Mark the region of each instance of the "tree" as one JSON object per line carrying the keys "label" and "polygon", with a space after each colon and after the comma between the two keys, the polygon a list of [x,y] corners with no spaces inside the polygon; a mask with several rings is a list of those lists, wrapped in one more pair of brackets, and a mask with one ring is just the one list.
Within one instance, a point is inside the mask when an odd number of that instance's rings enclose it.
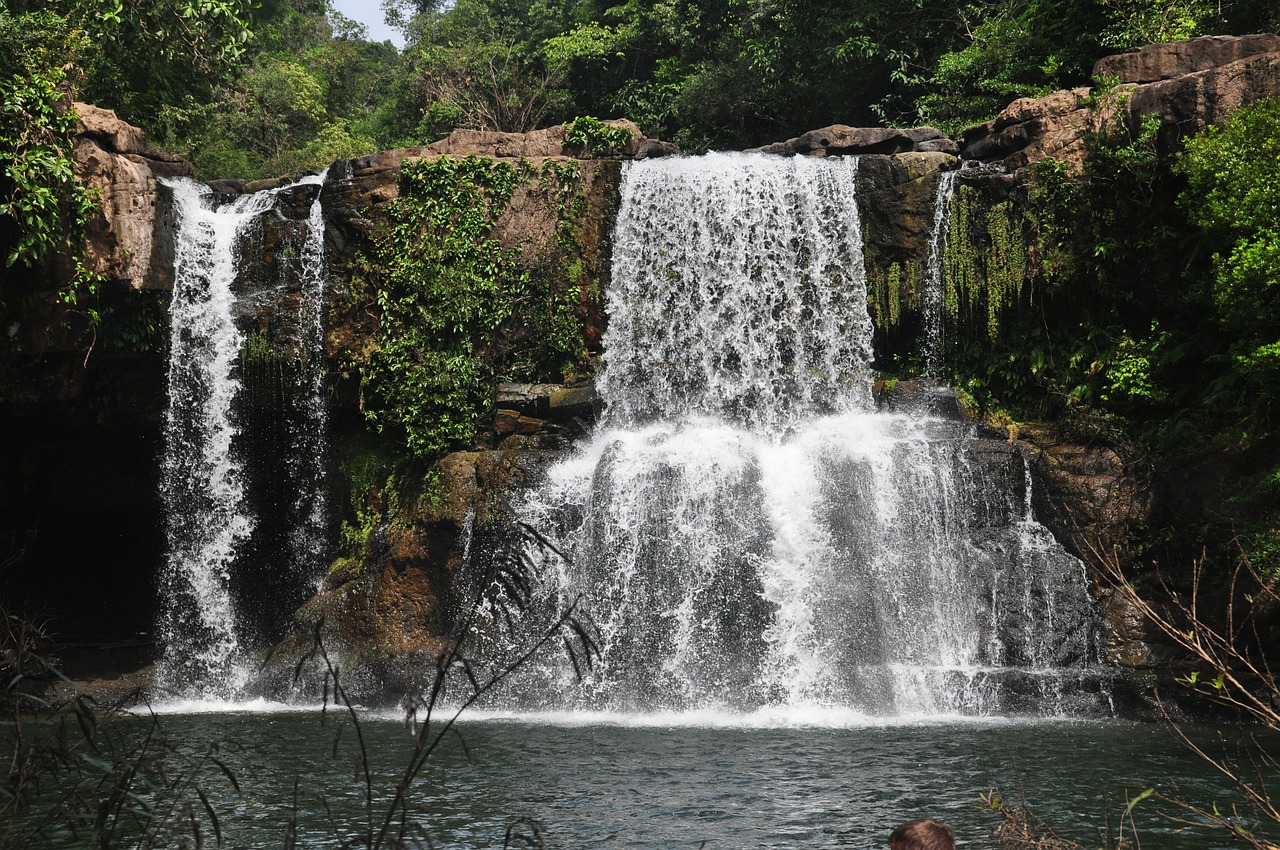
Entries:
{"label": "tree", "polygon": [[1193,222],[1205,229],[1213,251],[1213,296],[1221,311],[1221,331],[1229,341],[1234,372],[1249,400],[1248,415],[1258,429],[1268,429],[1274,422],[1280,374],[1280,230],[1276,218],[1280,205],[1280,100],[1265,100],[1236,113],[1225,127],[1211,127],[1190,141],[1176,169],[1189,180],[1183,203]]}

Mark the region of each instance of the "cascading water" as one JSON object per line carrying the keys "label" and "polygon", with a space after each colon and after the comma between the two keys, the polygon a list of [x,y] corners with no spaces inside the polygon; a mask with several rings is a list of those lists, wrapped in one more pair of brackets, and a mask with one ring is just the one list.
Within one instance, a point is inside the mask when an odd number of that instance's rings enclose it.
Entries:
{"label": "cascading water", "polygon": [[937,184],[934,205],[934,217],[931,234],[929,259],[922,290],[921,306],[923,331],[922,351],[926,372],[934,377],[938,376],[943,351],[945,263],[949,233],[950,213],[959,171],[940,172]]}
{"label": "cascading water", "polygon": [[1061,713],[1099,690],[1097,628],[1081,563],[1063,551],[1030,514],[1024,461],[1005,441],[975,439],[971,425],[919,414],[877,412],[872,398],[871,340],[855,189],[857,160],[721,155],[628,164],[617,223],[601,392],[608,406],[594,438],[578,455],[551,468],[545,482],[518,507],[526,521],[552,534],[570,561],[548,561],[542,584],[549,610],[582,594],[600,630],[602,658],[581,684],[555,663],[529,671],[510,690],[508,707],[618,711],[836,709],[876,715]]}
{"label": "cascading water", "polygon": [[[171,695],[233,697],[247,679],[242,665],[245,641],[260,638],[247,623],[235,589],[246,551],[266,523],[250,496],[254,452],[245,450],[247,408],[284,406],[261,401],[290,395],[283,371],[266,382],[253,369],[246,383],[246,349],[251,347],[244,326],[252,324],[265,298],[288,288],[288,281],[241,281],[241,245],[263,216],[276,208],[284,188],[245,195],[218,205],[208,187],[188,180],[170,180],[175,218],[175,279],[170,318],[169,385],[161,495],[165,506],[168,555],[160,577],[160,611],[157,628],[163,651],[157,674],[158,688]],[[292,405],[299,412],[283,418],[284,452],[287,458],[290,515],[287,551],[264,553],[271,571],[290,574],[316,570],[322,554],[327,512],[323,483],[325,414],[320,358],[323,287],[323,228],[317,196],[311,206],[300,254],[300,318],[293,345],[303,393]],[[292,187],[322,184],[322,175],[302,179]]]}
{"label": "cascading water", "polygon": [[[300,403],[302,416],[297,419],[292,430],[291,473],[290,480],[295,489],[289,548],[294,574],[300,577],[315,573],[316,566],[324,561],[328,545],[329,507],[323,460],[328,456],[328,409],[326,401],[323,362],[324,340],[324,315],[327,274],[325,267],[323,206],[318,192],[308,212],[307,235],[302,252],[302,288],[299,307],[301,322],[298,357],[303,394]],[[327,172],[315,178],[322,185]]]}

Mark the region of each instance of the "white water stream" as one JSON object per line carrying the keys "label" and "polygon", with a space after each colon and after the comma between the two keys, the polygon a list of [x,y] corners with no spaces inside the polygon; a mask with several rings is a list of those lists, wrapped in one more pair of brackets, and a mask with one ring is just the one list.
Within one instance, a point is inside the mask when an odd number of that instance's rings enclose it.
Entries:
{"label": "white water stream", "polygon": [[[182,179],[165,182],[172,189],[175,220],[175,280],[172,301],[162,491],[169,551],[160,578],[160,613],[157,629],[164,652],[156,674],[160,689],[171,694],[232,697],[245,682],[242,617],[230,588],[238,560],[257,523],[246,496],[246,461],[238,441],[242,428],[234,407],[242,391],[241,358],[246,337],[237,323],[244,309],[236,292],[238,244],[252,224],[275,208],[280,189],[243,195],[226,204],[214,205],[209,187]],[[301,348],[312,352],[306,370],[314,421],[304,432],[324,434],[318,352],[322,273],[323,232],[318,198],[312,209],[302,263],[310,285],[303,297],[307,318]],[[312,547],[323,530],[325,503],[319,466],[323,461],[323,443],[295,461],[299,503],[310,520],[297,529],[297,546]],[[322,184],[324,175],[301,179],[302,184]]]}
{"label": "white water stream", "polygon": [[927,374],[939,378],[943,354],[945,318],[944,314],[945,270],[952,202],[955,194],[958,170],[939,173],[934,202],[934,218],[931,231],[930,252],[921,299],[923,327],[922,355]]}

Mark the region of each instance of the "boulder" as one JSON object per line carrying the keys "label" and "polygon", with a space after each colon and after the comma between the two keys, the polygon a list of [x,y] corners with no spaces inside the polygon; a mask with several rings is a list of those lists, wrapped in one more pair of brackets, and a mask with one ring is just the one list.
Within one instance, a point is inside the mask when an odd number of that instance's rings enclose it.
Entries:
{"label": "boulder", "polygon": [[565,388],[562,384],[500,383],[497,388],[497,397],[496,402],[499,409],[509,409],[524,414],[545,417],[550,409],[550,399],[553,394]]}
{"label": "boulder", "polygon": [[1161,127],[1158,139],[1161,149],[1167,152],[1179,149],[1184,139],[1211,125],[1222,125],[1237,110],[1265,98],[1280,97],[1280,49],[1266,53],[1260,53],[1217,67],[1136,87],[1129,95],[1126,104],[1130,125],[1134,127],[1143,115],[1160,115]]}
{"label": "boulder", "polygon": [[526,415],[514,410],[499,408],[496,412],[494,425],[496,433],[501,436],[505,436],[513,434],[530,435],[540,432],[548,422],[544,419]]}
{"label": "boulder", "polygon": [[[425,155],[458,156],[478,155],[502,158],[540,158],[585,155],[584,151],[566,142],[567,125],[556,126],[520,133],[461,129],[455,130],[447,137],[428,146],[425,150]],[[633,139],[619,154],[624,157],[647,158],[678,153],[679,149],[674,144],[646,138],[634,123],[623,118],[602,122],[608,126],[630,130]]]}
{"label": "boulder", "polygon": [[531,418],[535,421],[545,424],[545,420],[564,422],[579,418],[589,421],[593,419],[602,403],[593,384],[589,382],[574,386],[566,386],[558,384],[502,384],[498,385],[496,427],[499,433],[533,433],[517,428],[512,415],[518,416],[527,421]]}
{"label": "boulder", "polygon": [[1063,159],[1078,166],[1083,162],[1085,151],[1083,136],[1086,131],[1096,131],[1101,124],[1099,113],[1088,107],[1091,88],[1083,87],[1059,91],[1040,98],[1024,98],[1015,101],[991,121],[964,130],[961,154],[962,159],[986,162],[998,161],[1011,168],[1021,168],[1045,158]]}
{"label": "boulder", "polygon": [[1178,150],[1184,138],[1210,125],[1223,123],[1233,111],[1264,98],[1280,96],[1280,35],[1216,36],[1169,44],[1152,45],[1100,60],[1094,67],[1095,76],[1119,78],[1122,82],[1109,94],[1084,87],[1015,101],[993,120],[964,130],[961,155],[964,159],[1000,163],[1011,169],[1022,168],[1048,157],[1064,161],[1077,170],[1083,165],[1086,133],[1099,130],[1106,122],[1121,116],[1130,127],[1136,127],[1146,114],[1160,116],[1159,147],[1165,155]]}
{"label": "boulder", "polygon": [[149,148],[144,131],[119,119],[114,111],[83,103],[75,103],[74,107],[78,117],[77,135],[87,139],[109,152],[119,154],[142,154]]}
{"label": "boulder", "polygon": [[1210,69],[1261,53],[1280,53],[1280,36],[1272,33],[1240,36],[1208,36],[1177,42],[1148,45],[1128,50],[1123,53],[1101,58],[1092,68],[1092,77],[1101,80],[1116,78],[1122,83],[1144,84],[1169,79]]}
{"label": "boulder", "polygon": [[913,151],[952,153],[958,152],[958,146],[936,128],[927,127],[908,130],[880,128],[858,128],[838,124],[807,132],[796,138],[752,149],[748,152],[767,153],[787,156],[796,155],[827,156],[871,154],[898,154]]}

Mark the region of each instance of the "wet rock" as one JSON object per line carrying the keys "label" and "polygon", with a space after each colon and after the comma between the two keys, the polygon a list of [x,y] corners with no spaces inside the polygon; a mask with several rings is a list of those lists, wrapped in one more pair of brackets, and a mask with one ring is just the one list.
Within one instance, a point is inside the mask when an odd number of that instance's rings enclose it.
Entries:
{"label": "wet rock", "polygon": [[1098,602],[1099,610],[1104,622],[1106,643],[1106,658],[1108,662],[1122,667],[1138,669],[1147,668],[1160,668],[1168,665],[1178,654],[1174,649],[1159,640],[1159,634],[1153,632],[1144,616],[1128,595],[1116,588],[1107,588],[1100,594]]}
{"label": "wet rock", "polygon": [[935,196],[940,172],[957,166],[955,157],[941,152],[914,152],[890,156],[865,156],[860,160],[858,176],[858,200],[867,266],[871,275],[882,274],[893,263],[919,262],[927,257],[933,224]]}
{"label": "wet rock", "polygon": [[673,143],[650,139],[633,141],[629,149],[634,151],[631,155],[638,160],[675,155],[679,155],[680,149]]}
{"label": "wet rock", "polygon": [[594,418],[603,402],[599,397],[593,383],[585,386],[564,388],[553,393],[549,399],[549,416],[558,421],[570,420],[576,417],[589,417]]}
{"label": "wet rock", "polygon": [[546,417],[550,409],[550,399],[553,394],[564,389],[563,384],[528,384],[504,383],[497,386],[497,404],[499,408],[507,408],[527,414]]}
{"label": "wet rock", "polygon": [[[578,419],[593,420],[602,404],[593,382],[589,382],[576,386],[567,386],[559,384],[499,384],[497,394],[498,418],[503,421],[504,414],[515,414],[563,423]],[[499,424],[499,433],[513,433],[513,430],[503,431],[504,424]],[[504,418],[508,427],[512,421],[509,415]],[[526,430],[518,433],[532,433]]]}
{"label": "wet rock", "polygon": [[876,401],[881,408],[887,411],[939,418],[956,421],[964,421],[966,416],[956,392],[952,388],[928,379],[901,380],[891,385],[880,382],[875,388]]}
{"label": "wet rock", "polygon": [[247,185],[248,181],[244,179],[224,179],[211,181],[207,184],[215,194],[223,196],[237,196],[244,193]]}
{"label": "wet rock", "polygon": [[1047,425],[1023,424],[1017,434],[1026,445],[1037,480],[1042,485],[1034,491],[1034,506],[1037,516],[1063,544],[1096,569],[1104,568],[1099,558],[1114,552],[1124,552],[1135,530],[1152,520],[1154,503],[1149,471],[1143,464],[1126,461],[1114,447],[1099,443],[1088,444],[1068,439]]}
{"label": "wet rock", "polygon": [[514,410],[499,408],[496,413],[495,420],[495,431],[500,435],[520,434],[527,435],[535,434],[542,430],[547,423],[545,419],[524,415]]}
{"label": "wet rock", "polygon": [[261,191],[266,191],[279,188],[292,182],[292,178],[288,177],[276,177],[257,180],[247,183],[243,188],[244,193],[251,194]]}

